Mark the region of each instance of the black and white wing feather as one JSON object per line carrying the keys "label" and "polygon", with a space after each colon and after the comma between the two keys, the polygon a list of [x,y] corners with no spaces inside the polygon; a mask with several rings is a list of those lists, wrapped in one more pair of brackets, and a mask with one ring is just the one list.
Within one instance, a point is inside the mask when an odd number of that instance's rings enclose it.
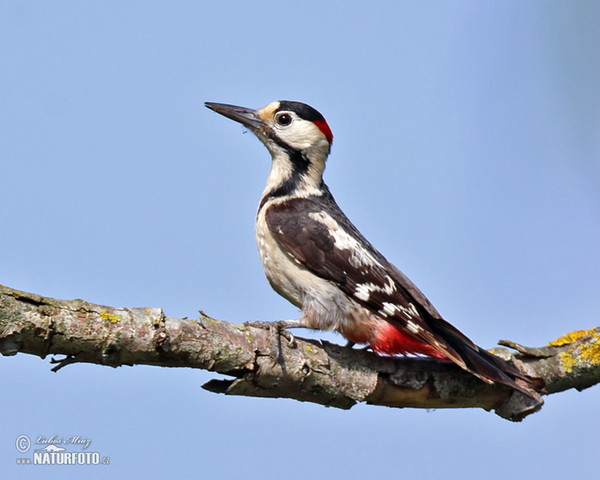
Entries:
{"label": "black and white wing feather", "polygon": [[286,199],[268,206],[264,216],[270,232],[283,249],[299,264],[321,278],[334,283],[347,295],[363,307],[394,325],[420,342],[430,345],[450,360],[488,382],[498,382],[525,391],[509,377],[523,377],[517,369],[475,345],[471,340],[446,321],[442,317],[418,288],[369,243],[343,213],[325,186],[322,196]]}

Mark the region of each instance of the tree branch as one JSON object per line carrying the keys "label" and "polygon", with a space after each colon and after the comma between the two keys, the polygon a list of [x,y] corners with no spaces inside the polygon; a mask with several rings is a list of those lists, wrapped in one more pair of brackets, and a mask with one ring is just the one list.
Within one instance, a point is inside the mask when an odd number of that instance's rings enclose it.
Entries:
{"label": "tree branch", "polygon": [[[69,364],[81,362],[112,366],[145,364],[168,367],[189,367],[214,371],[233,378],[208,381],[203,388],[218,393],[264,397],[283,397],[347,409],[359,402],[393,407],[438,408],[478,407],[494,411],[504,418],[517,421],[538,410],[544,401],[532,399],[499,385],[488,385],[450,363],[428,359],[380,357],[363,349],[353,349],[321,341],[279,337],[279,347],[274,346],[273,337],[267,330],[216,320],[203,314],[196,320],[167,317],[160,308],[115,308],[93,304],[80,300],[57,300],[0,286],[0,353],[7,356],[20,352],[45,357],[50,354],[66,356],[60,360],[51,359],[53,372]],[[573,388],[581,390],[600,382],[600,328],[570,333],[541,348],[528,348],[506,340],[501,343],[515,349],[515,354],[504,348],[494,349],[494,353],[511,362],[528,375],[542,379],[546,386],[545,395]]]}

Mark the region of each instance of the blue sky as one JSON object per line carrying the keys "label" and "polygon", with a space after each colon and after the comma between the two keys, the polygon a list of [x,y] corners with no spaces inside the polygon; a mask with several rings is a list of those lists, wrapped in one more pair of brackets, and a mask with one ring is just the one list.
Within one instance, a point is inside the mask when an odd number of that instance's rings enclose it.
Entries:
{"label": "blue sky", "polygon": [[[249,132],[202,107],[205,100],[259,107],[278,99],[301,100],[321,110],[334,132],[334,146],[325,177],[338,202],[372,242],[420,286],[442,314],[482,346],[492,347],[500,337],[537,347],[568,331],[596,326],[600,285],[600,44],[596,25],[600,10],[595,2],[373,2],[360,6],[345,2],[112,2],[5,2],[0,3],[0,166],[0,284],[57,298],[81,298],[105,305],[162,307],[167,315],[194,317],[200,308],[214,317],[236,322],[296,318],[297,310],[276,295],[265,281],[254,243],[253,219],[269,168],[268,152]],[[342,411],[292,401],[223,397],[200,389],[214,374],[186,369],[74,365],[52,374],[47,360],[19,355],[0,359],[3,383],[0,464],[11,479],[43,474],[48,478],[125,476],[280,477],[296,479],[318,471],[320,476],[430,478],[505,477],[507,468],[519,477],[552,478],[596,472],[591,459],[597,454],[599,388],[550,396],[543,410],[519,425],[479,410],[401,410],[364,406]],[[112,458],[110,467],[37,467],[16,465],[15,439],[20,435],[89,437],[95,450]]]}

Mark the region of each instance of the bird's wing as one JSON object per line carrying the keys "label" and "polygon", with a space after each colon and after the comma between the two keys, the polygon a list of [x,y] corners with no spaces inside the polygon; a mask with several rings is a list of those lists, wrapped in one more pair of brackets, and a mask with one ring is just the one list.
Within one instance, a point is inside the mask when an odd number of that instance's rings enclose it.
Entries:
{"label": "bird's wing", "polygon": [[[296,198],[270,205],[265,213],[266,222],[274,238],[294,260],[318,276],[334,283],[346,294],[362,306],[398,327],[417,340],[432,346],[446,357],[464,366],[463,360],[432,328],[432,322],[448,325],[427,299],[411,281],[383,257],[360,233],[347,218],[327,191],[325,197]],[[476,348],[468,338],[456,330],[470,344]]]}
{"label": "bird's wing", "polygon": [[[337,205],[329,191],[325,190],[323,197],[293,198],[269,205],[265,213],[266,222],[271,233],[278,243],[294,260],[319,277],[335,283],[343,292],[362,306],[395,326],[418,341],[430,345],[448,359],[489,383],[498,382],[530,395],[529,388],[535,388],[535,381],[520,372],[517,368],[479,347],[452,325],[445,321],[416,286],[373,247],[352,224]],[[526,386],[517,383],[514,378],[519,378]]]}

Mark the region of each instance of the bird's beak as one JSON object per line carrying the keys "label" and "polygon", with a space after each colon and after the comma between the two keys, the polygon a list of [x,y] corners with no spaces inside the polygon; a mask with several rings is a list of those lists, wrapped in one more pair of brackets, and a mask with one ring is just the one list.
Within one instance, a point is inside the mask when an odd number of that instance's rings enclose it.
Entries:
{"label": "bird's beak", "polygon": [[251,109],[244,107],[218,103],[209,102],[205,102],[205,106],[210,109],[245,126],[251,130],[254,131],[265,125],[264,121],[259,117],[256,110]]}

